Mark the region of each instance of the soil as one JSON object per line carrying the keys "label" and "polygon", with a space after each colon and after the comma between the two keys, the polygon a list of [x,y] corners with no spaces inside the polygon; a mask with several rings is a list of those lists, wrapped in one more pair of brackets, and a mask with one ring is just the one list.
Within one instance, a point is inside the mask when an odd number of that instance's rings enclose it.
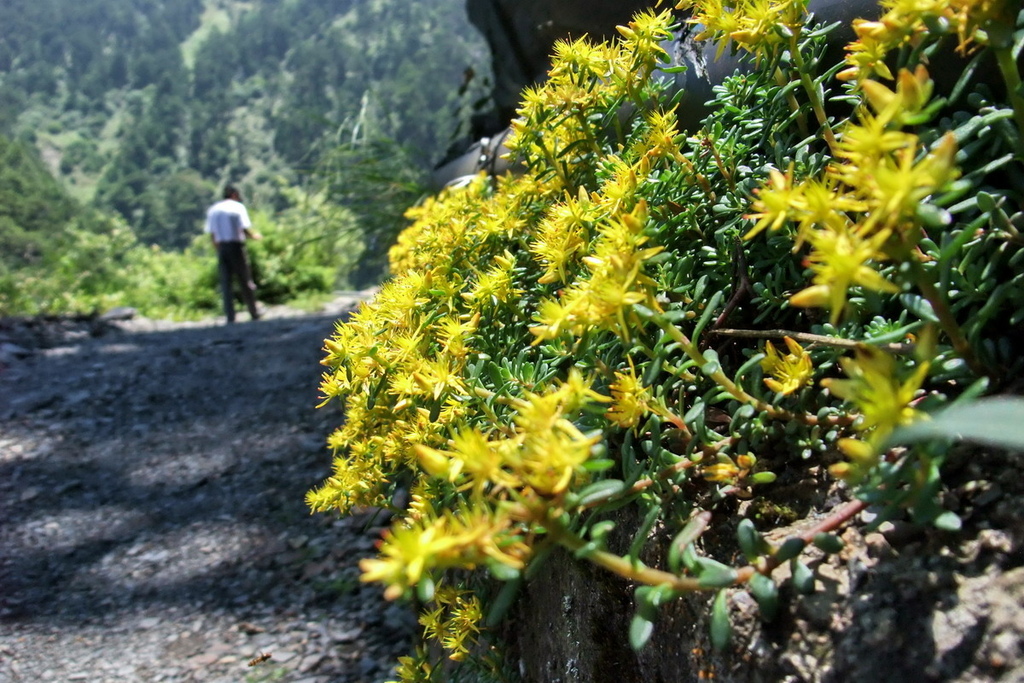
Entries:
{"label": "soil", "polygon": [[371,554],[386,518],[371,511],[345,519],[308,513],[303,494],[331,473],[325,438],[343,419],[336,407],[316,410],[322,342],[338,319],[369,293],[344,294],[317,315],[272,307],[260,321],[227,325],[217,321],[177,323],[141,319],[119,310],[105,318],[0,320],[0,681],[232,681],[372,682],[390,679],[397,656],[408,653],[416,619],[407,607],[383,602],[379,588],[358,582],[358,560]]}

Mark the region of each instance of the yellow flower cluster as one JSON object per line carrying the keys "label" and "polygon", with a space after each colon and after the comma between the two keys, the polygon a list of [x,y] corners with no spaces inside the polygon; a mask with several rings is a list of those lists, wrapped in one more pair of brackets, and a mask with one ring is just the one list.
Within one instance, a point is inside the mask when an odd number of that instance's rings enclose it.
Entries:
{"label": "yellow flower cluster", "polygon": [[384,582],[387,586],[384,595],[389,600],[396,599],[430,572],[451,568],[473,568],[490,559],[513,568],[521,568],[529,550],[516,536],[513,529],[513,521],[507,514],[477,506],[472,509],[462,505],[457,511],[446,510],[434,516],[421,519],[407,524],[399,523],[386,532],[380,544],[378,557],[363,559],[360,563],[363,582]]}
{"label": "yellow flower cluster", "polygon": [[624,316],[624,310],[633,304],[644,303],[657,309],[653,294],[654,281],[643,273],[643,263],[661,251],[660,247],[640,248],[648,241],[643,231],[647,217],[647,205],[641,200],[632,212],[620,214],[600,227],[592,252],[582,259],[588,271],[586,275],[563,291],[560,297],[543,301],[535,318],[538,324],[530,330],[536,336],[535,343],[559,337],[566,332],[578,337],[589,329],[610,329],[627,339],[629,334],[629,325]]}
{"label": "yellow flower cluster", "polygon": [[750,473],[756,464],[756,457],[750,454],[739,455],[734,459],[726,454],[718,454],[715,464],[704,466],[701,471],[705,479],[714,482],[721,482],[738,483]]}
{"label": "yellow flower cluster", "polygon": [[557,43],[549,79],[546,83],[526,89],[506,146],[529,167],[549,169],[545,179],[553,188],[576,193],[578,173],[588,171],[592,161],[590,154],[600,153],[595,134],[594,123],[588,120],[589,113],[597,109],[615,109],[610,105],[632,98],[649,79],[659,59],[666,55],[660,43],[670,36],[671,15],[668,10],[657,14],[652,10],[639,13],[629,25],[618,29],[625,39],[616,43],[595,44],[585,38]]}
{"label": "yellow flower cluster", "polygon": [[718,38],[717,57],[721,55],[731,41],[746,50],[757,55],[769,54],[779,45],[789,45],[791,37],[800,32],[806,12],[807,0],[680,0],[675,8],[690,10],[692,14],[689,23],[702,25],[703,31],[695,39]]}
{"label": "yellow flower cluster", "polygon": [[[306,497],[313,510],[347,510],[360,506],[389,506],[395,480],[411,472],[410,504],[380,543],[378,558],[362,561],[363,580],[385,583],[387,597],[396,598],[428,576],[444,570],[497,563],[516,570],[529,555],[531,504],[543,515],[568,492],[590,480],[585,468],[600,434],[584,433],[574,420],[591,404],[612,403],[611,420],[625,421],[630,401],[644,390],[618,381],[610,398],[596,393],[577,370],[536,385],[514,380],[496,396],[470,377],[469,366],[478,361],[479,337],[516,320],[534,319],[534,342],[601,329],[627,334],[626,310],[636,302],[658,309],[644,264],[661,249],[647,244],[647,206],[637,193],[650,176],[682,156],[673,112],[645,111],[631,145],[615,156],[594,156],[598,124],[588,118],[596,102],[605,107],[641,91],[663,52],[660,44],[669,34],[671,13],[644,12],[620,31],[625,38],[612,46],[580,40],[560,43],[550,81],[527,92],[510,145],[524,159],[550,161],[558,173],[474,178],[407,211],[411,223],[389,253],[393,277],[325,342],[322,401],[343,400],[347,420],[328,440],[335,454],[333,475]],[[522,310],[524,272],[541,286],[560,282],[562,289],[530,310]]]}
{"label": "yellow flower cluster", "polygon": [[674,112],[655,110],[644,115],[645,134],[626,156],[604,156],[602,165],[605,178],[594,192],[588,192],[583,186],[549,208],[530,242],[530,251],[545,270],[538,283],[566,283],[557,297],[543,301],[535,317],[536,324],[531,330],[537,343],[566,334],[578,337],[589,329],[609,329],[627,339],[630,327],[622,312],[633,304],[643,303],[653,309],[659,308],[654,299],[654,281],[644,273],[644,263],[660,252],[662,247],[646,247],[648,208],[646,202],[638,197],[638,191],[658,169],[682,158],[677,120]]}
{"label": "yellow flower cluster", "polygon": [[797,248],[805,241],[812,247],[806,262],[814,273],[813,285],[790,298],[793,305],[830,307],[832,323],[837,322],[846,303],[848,289],[855,285],[882,292],[898,293],[898,286],[882,277],[873,264],[888,259],[905,260],[913,257],[912,252],[922,233],[917,215],[922,201],[946,187],[958,175],[955,165],[956,141],[949,133],[927,151],[917,136],[902,129],[929,104],[932,85],[924,66],[913,72],[901,71],[895,92],[875,81],[865,81],[863,90],[868,107],[861,110],[858,123],[850,123],[841,133],[836,163],[830,165],[822,179],[810,178],[797,183],[792,168],[783,173],[772,169],[768,184],[758,190],[750,218],[758,220],[744,238],[748,239],[766,229],[776,230],[790,222],[797,223]]}
{"label": "yellow flower cluster", "polygon": [[437,642],[449,653],[449,658],[455,661],[462,661],[469,652],[469,647],[475,642],[480,630],[479,623],[482,619],[482,608],[479,599],[469,591],[443,585],[436,590],[432,605],[421,613],[419,621],[424,628],[424,637]]}
{"label": "yellow flower cluster", "polygon": [[642,418],[652,410],[653,397],[637,376],[631,360],[628,374],[617,370],[614,374],[615,380],[610,386],[613,403],[606,413],[606,417],[615,425],[625,428],[632,427],[638,424]]}
{"label": "yellow flower cluster", "polygon": [[397,680],[387,683],[434,683],[433,675],[434,669],[429,649],[422,645],[418,645],[414,656],[402,656],[398,658],[398,665],[396,669]]}
{"label": "yellow flower cluster", "polygon": [[840,362],[849,379],[824,379],[821,384],[836,395],[853,403],[861,415],[855,427],[865,435],[865,439],[840,439],[838,446],[850,458],[850,462],[836,464],[830,469],[834,475],[853,480],[863,476],[876,464],[886,440],[897,427],[908,424],[923,417],[911,404],[928,374],[929,363],[922,361],[907,379],[901,381],[893,356],[879,349],[866,345],[858,347],[854,358],[843,358]]}
{"label": "yellow flower cluster", "polygon": [[961,50],[965,50],[982,36],[979,30],[992,20],[1001,20],[1012,26],[1017,4],[1006,0],[883,0],[881,4],[884,11],[878,20],[857,19],[852,23],[858,39],[848,46],[847,68],[837,76],[843,80],[855,80],[861,84],[874,75],[890,80],[894,77],[886,62],[887,54],[906,45],[915,45],[935,27],[945,26],[947,31],[958,35]]}
{"label": "yellow flower cluster", "polygon": [[[465,405],[458,399],[467,393],[463,372],[477,318],[460,316],[454,306],[424,307],[428,301],[454,298],[455,284],[450,273],[413,271],[384,285],[374,302],[364,306],[345,324],[337,327],[335,336],[325,342],[327,354],[322,363],[328,367],[320,386],[325,402],[337,397],[344,397],[348,421],[328,439],[336,454],[333,474],[320,489],[308,493],[307,502],[315,510],[339,509],[346,512],[354,506],[386,504],[385,489],[390,473],[403,464],[415,462],[411,449],[416,443],[437,443],[443,440],[444,427],[465,415]],[[390,332],[385,341],[378,334],[385,326]]]}
{"label": "yellow flower cluster", "polygon": [[451,450],[441,450],[422,445],[415,447],[423,469],[433,475],[447,479],[463,488],[472,490],[474,500],[481,500],[485,491],[493,495],[499,491],[516,492],[519,499],[541,496],[548,499],[565,493],[574,478],[583,475],[582,466],[589,458],[592,446],[598,441],[598,436],[585,434],[565,416],[577,413],[587,402],[608,400],[592,391],[578,371],[573,370],[567,380],[543,394],[525,392],[525,397],[512,402],[516,411],[514,419],[515,435],[493,439],[475,430],[458,431],[451,441]]}

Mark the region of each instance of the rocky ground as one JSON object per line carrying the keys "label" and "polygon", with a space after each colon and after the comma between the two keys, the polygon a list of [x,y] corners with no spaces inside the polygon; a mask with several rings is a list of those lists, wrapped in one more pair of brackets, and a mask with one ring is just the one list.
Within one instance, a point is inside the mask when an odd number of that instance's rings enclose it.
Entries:
{"label": "rocky ground", "polygon": [[[389,680],[396,657],[409,651],[416,620],[407,608],[382,601],[379,588],[358,583],[358,559],[370,554],[385,519],[371,513],[344,519],[309,514],[303,500],[304,492],[330,473],[325,437],[342,419],[336,408],[315,409],[322,341],[361,295],[342,296],[319,315],[271,308],[263,320],[227,326],[215,321],[176,324],[141,319],[0,321],[0,681],[205,681],[371,682]],[[271,656],[253,667],[248,663],[264,654]]]}

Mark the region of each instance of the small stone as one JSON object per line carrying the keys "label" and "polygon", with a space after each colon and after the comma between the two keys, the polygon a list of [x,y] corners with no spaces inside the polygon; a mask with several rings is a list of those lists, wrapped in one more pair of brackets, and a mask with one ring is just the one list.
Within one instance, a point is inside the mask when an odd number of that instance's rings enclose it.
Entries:
{"label": "small stone", "polygon": [[328,657],[322,654],[317,655],[310,655],[303,658],[298,665],[298,671],[303,674],[311,672],[323,663]]}
{"label": "small stone", "polygon": [[137,311],[135,308],[124,306],[112,308],[100,316],[98,319],[105,322],[114,321],[132,320],[137,316]]}
{"label": "small stone", "polygon": [[987,550],[992,550],[1004,553],[1012,552],[1014,545],[1013,539],[1005,531],[990,529],[986,529],[979,532],[979,540],[982,547]]}
{"label": "small stone", "polygon": [[14,359],[18,359],[25,358],[31,355],[32,351],[13,343],[5,342],[0,344],[0,362],[9,362]]}
{"label": "small stone", "polygon": [[369,676],[378,670],[380,665],[376,660],[368,656],[364,656],[359,663],[359,671],[362,676]]}
{"label": "small stone", "polygon": [[169,558],[170,554],[167,550],[160,550],[158,551],[152,551],[145,553],[139,557],[140,561],[151,563],[159,563],[163,562]]}
{"label": "small stone", "polygon": [[237,625],[237,629],[248,635],[253,635],[266,632],[265,628],[257,624],[250,622],[242,622]]}
{"label": "small stone", "polygon": [[219,656],[215,653],[202,653],[189,658],[188,661],[189,665],[193,668],[198,668],[207,667],[215,663]]}
{"label": "small stone", "polygon": [[1003,494],[1002,488],[997,484],[988,487],[977,496],[974,501],[977,506],[986,506],[998,500]]}
{"label": "small stone", "polygon": [[357,626],[350,629],[339,631],[330,631],[330,636],[333,641],[339,643],[348,643],[357,639],[363,633],[363,627]]}
{"label": "small stone", "polygon": [[884,534],[877,532],[873,532],[865,535],[864,540],[869,556],[876,558],[891,557],[896,555]]}

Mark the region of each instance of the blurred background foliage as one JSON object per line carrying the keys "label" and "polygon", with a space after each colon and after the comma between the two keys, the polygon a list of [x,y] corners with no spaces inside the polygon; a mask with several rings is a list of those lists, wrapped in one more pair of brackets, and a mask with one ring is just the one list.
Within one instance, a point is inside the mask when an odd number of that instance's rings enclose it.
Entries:
{"label": "blurred background foliage", "polygon": [[[197,283],[209,279],[209,256],[195,242],[206,210],[226,181],[241,185],[250,210],[263,214],[268,243],[254,250],[263,295],[274,302],[312,292],[375,284],[384,274],[386,248],[400,227],[402,211],[420,196],[425,176],[455,140],[466,137],[471,114],[487,104],[489,54],[483,40],[467,22],[462,0],[439,0],[423,3],[299,0],[272,2],[209,0],[74,3],[70,0],[10,1],[0,5],[0,253],[0,314],[81,311],[112,305],[133,305],[147,313],[209,313],[208,297],[184,298],[203,289],[179,282],[190,272]],[[72,278],[73,263],[90,263],[64,251],[75,247],[113,261]],[[346,255],[331,264],[325,254]],[[288,247],[293,238],[306,246]]]}

